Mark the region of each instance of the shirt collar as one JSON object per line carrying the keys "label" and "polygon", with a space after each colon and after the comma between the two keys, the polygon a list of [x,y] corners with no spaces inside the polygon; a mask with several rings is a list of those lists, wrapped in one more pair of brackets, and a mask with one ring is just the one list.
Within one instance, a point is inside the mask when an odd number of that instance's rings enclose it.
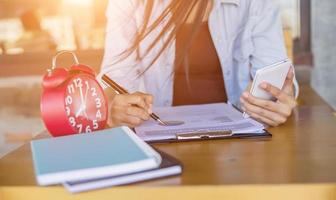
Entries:
{"label": "shirt collar", "polygon": [[240,4],[240,0],[220,0],[220,3],[236,4],[238,7]]}

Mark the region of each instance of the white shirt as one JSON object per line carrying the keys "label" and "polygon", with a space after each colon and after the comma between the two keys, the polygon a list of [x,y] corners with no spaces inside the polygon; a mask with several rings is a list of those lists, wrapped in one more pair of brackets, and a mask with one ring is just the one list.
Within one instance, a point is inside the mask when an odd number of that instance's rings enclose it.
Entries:
{"label": "white shirt", "polygon": [[[228,97],[228,103],[239,105],[239,98],[255,75],[256,70],[279,61],[287,59],[287,55],[279,12],[277,8],[270,0],[214,0],[214,6],[210,13],[208,20],[209,29],[221,64],[225,85],[226,93]],[[142,24],[144,13],[144,5],[137,5],[138,0],[110,0],[106,14],[108,20],[106,32],[105,51],[101,72],[98,76],[99,79],[104,73],[131,92],[140,91],[154,95],[154,105],[159,106],[171,106],[173,97],[173,83],[174,79],[173,74],[175,55],[175,41],[170,45],[145,74],[139,77],[137,76],[147,68],[148,64],[157,53],[163,44],[163,41],[157,43],[154,49],[141,63],[137,62],[135,53],[118,63],[118,55],[130,47],[135,33]],[[164,8],[168,5],[169,0],[155,1],[155,3],[152,20],[159,16]],[[163,26],[163,21],[140,45],[140,52],[148,46]],[[298,87],[295,80],[296,96],[298,93]]]}

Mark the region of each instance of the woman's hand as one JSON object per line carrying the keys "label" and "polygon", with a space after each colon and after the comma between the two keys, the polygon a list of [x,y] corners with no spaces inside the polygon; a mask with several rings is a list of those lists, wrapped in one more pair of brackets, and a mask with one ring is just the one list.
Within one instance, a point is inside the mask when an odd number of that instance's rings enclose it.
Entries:
{"label": "woman's hand", "polygon": [[138,92],[131,94],[116,94],[110,103],[109,125],[113,127],[117,126],[121,126],[123,125],[128,126],[132,128],[138,126],[145,121],[150,119],[150,115],[152,112],[153,97],[151,95]]}
{"label": "woman's hand", "polygon": [[288,118],[291,114],[294,107],[296,107],[296,101],[294,96],[293,81],[294,75],[293,68],[288,72],[287,77],[282,90],[267,83],[263,83],[258,86],[271,94],[271,95],[277,99],[275,102],[270,100],[265,100],[258,98],[254,97],[248,92],[244,92],[240,99],[242,106],[242,110],[250,116],[255,119],[259,121],[267,124],[271,126],[278,126],[286,122]]}

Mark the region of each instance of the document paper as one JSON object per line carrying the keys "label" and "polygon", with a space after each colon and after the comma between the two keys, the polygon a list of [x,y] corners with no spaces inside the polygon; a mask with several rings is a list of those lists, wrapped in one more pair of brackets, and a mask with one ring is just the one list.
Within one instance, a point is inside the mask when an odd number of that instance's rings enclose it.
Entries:
{"label": "document paper", "polygon": [[147,141],[154,141],[171,139],[175,139],[177,134],[211,132],[231,130],[233,134],[263,133],[265,127],[260,123],[250,118],[244,118],[242,113],[232,106],[224,103],[219,103],[215,104],[193,105],[184,106],[154,108],[153,111],[164,121],[179,121],[184,122],[184,124],[175,126],[164,126],[153,120],[148,121],[135,129],[139,137]]}

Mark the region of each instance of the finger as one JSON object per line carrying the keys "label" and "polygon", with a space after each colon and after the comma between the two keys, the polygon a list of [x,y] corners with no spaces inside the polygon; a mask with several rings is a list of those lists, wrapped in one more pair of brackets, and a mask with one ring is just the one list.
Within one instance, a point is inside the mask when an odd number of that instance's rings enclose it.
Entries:
{"label": "finger", "polygon": [[264,90],[269,93],[274,97],[280,101],[286,104],[292,103],[291,102],[292,96],[289,95],[278,88],[268,83],[264,82],[260,84],[260,87]]}
{"label": "finger", "polygon": [[294,72],[294,67],[292,66],[289,71],[286,77],[286,79],[284,83],[284,85],[282,89],[284,92],[290,95],[294,95],[293,88]]}
{"label": "finger", "polygon": [[133,94],[136,94],[143,97],[148,104],[153,104],[153,96],[149,94],[147,94],[140,92],[136,92]]}
{"label": "finger", "polygon": [[278,124],[275,122],[269,119],[259,115],[255,113],[249,113],[249,111],[245,112],[251,117],[256,120],[262,123],[264,123],[270,126],[271,126],[275,127],[279,125],[280,124]]}
{"label": "finger", "polygon": [[145,101],[148,107],[148,112],[151,113],[152,113],[153,97],[152,95],[143,93],[141,92],[135,92],[137,93],[133,93],[138,95],[145,99]]}
{"label": "finger", "polygon": [[287,105],[280,102],[275,102],[268,100],[257,98],[251,95],[247,92],[244,92],[241,99],[248,103],[261,108],[265,109],[269,111],[278,113],[285,117],[287,117],[291,115],[292,109],[289,105],[288,107]]}
{"label": "finger", "polygon": [[256,116],[262,117],[265,122],[265,118],[266,119],[273,122],[273,124],[278,124],[276,125],[282,124],[286,122],[287,118],[280,114],[275,112],[272,112],[268,110],[262,108],[251,104],[245,101],[243,100],[245,99],[241,99],[242,107],[245,113],[246,112],[251,116],[250,114],[254,114]]}
{"label": "finger", "polygon": [[125,95],[120,95],[119,100],[119,101],[123,102],[123,105],[135,105],[146,110],[148,110],[148,107],[146,103],[144,98],[140,95],[134,94],[129,94]]}
{"label": "finger", "polygon": [[141,108],[133,106],[130,106],[126,108],[126,114],[129,115],[134,116],[132,117],[137,117],[143,120],[149,120],[150,116],[148,112],[145,110]]}
{"label": "finger", "polygon": [[294,67],[292,66],[289,70],[287,74],[286,79],[284,85],[284,86],[289,85],[291,85],[293,81],[294,77]]}

